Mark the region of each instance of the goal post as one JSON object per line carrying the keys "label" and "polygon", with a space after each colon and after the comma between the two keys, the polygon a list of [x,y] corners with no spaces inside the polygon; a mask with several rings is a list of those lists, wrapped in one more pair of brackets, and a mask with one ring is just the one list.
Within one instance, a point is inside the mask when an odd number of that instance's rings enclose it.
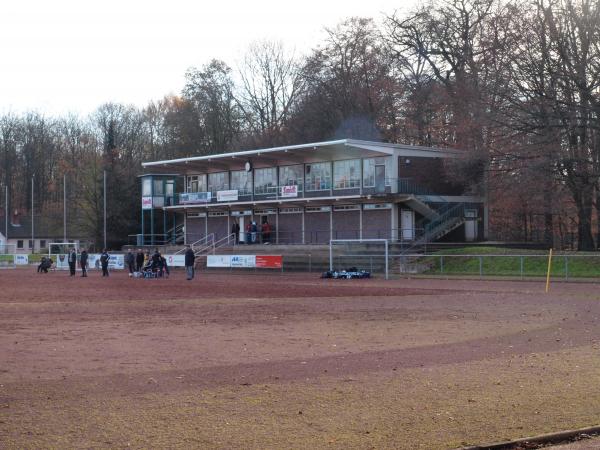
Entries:
{"label": "goal post", "polygon": [[8,269],[16,268],[16,255],[17,253],[16,244],[9,244],[4,242],[0,242],[0,269],[5,269],[10,268]]}
{"label": "goal post", "polygon": [[[329,241],[329,270],[334,271],[334,261],[336,256],[340,259],[346,261],[346,264],[350,264],[357,265],[364,264],[365,261],[370,260],[372,265],[373,258],[383,258],[383,267],[386,281],[389,277],[389,243],[387,239],[335,239]],[[343,245],[345,254],[341,255],[335,253],[334,248]],[[373,251],[373,244],[375,244],[375,251]]]}

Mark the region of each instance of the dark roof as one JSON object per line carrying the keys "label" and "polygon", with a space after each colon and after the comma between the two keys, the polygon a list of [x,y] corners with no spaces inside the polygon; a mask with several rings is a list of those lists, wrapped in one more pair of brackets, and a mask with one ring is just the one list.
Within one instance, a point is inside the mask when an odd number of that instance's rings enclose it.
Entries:
{"label": "dark roof", "polygon": [[[39,239],[55,239],[60,241],[64,238],[62,224],[59,226],[51,226],[48,222],[38,218],[34,218],[34,238]],[[20,226],[14,226],[11,222],[11,217],[8,221],[8,239],[31,239],[31,216],[21,215],[19,219]],[[5,236],[7,236],[5,228],[6,221],[4,215],[0,215],[0,232]],[[79,234],[74,237],[71,232],[68,236],[70,239],[83,237]]]}

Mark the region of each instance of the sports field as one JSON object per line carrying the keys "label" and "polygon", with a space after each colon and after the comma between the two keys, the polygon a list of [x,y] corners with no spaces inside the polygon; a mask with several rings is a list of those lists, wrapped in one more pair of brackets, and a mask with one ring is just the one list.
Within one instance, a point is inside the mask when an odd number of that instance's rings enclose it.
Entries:
{"label": "sports field", "polygon": [[591,283],[554,284],[547,295],[542,282],[431,280],[321,280],[314,275],[253,275],[201,273],[189,283],[181,271],[164,280],[129,279],[124,273],[114,273],[107,279],[92,271],[89,278],[70,278],[66,272],[36,274],[34,269],[0,270],[0,449],[49,448],[378,448],[443,449],[595,425],[600,422],[600,286]]}

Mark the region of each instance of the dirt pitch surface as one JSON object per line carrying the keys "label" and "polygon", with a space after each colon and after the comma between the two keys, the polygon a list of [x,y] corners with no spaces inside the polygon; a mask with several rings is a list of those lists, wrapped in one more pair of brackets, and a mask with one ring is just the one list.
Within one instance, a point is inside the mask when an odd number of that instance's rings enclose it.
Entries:
{"label": "dirt pitch surface", "polygon": [[37,275],[33,269],[0,270],[0,449],[78,448],[377,448],[444,449],[590,426],[600,423],[600,286],[592,284],[555,284],[547,295],[541,282],[430,280],[319,280],[316,275],[252,275],[200,273],[194,281],[186,281],[183,272],[175,272],[170,279],[153,280],[131,279],[121,272],[104,279],[95,271],[88,278],[70,277],[64,272]]}

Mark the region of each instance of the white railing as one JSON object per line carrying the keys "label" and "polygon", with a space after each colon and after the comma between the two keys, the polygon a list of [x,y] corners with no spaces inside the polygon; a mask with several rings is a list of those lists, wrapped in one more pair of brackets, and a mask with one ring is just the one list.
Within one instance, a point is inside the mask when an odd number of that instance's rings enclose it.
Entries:
{"label": "white railing", "polygon": [[[196,253],[196,247],[200,247],[204,248],[207,247],[214,246],[215,238],[214,233],[210,233],[202,238],[190,244],[189,244],[192,250]],[[186,248],[185,247],[178,251],[174,253],[176,254],[180,254],[185,252]]]}

